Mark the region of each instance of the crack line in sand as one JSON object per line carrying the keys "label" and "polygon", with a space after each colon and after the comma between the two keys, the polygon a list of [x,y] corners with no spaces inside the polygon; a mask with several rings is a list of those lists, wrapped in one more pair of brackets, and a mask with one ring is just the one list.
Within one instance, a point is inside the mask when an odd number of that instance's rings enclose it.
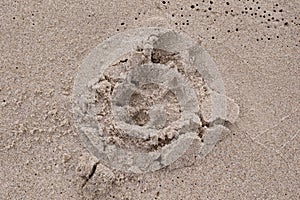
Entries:
{"label": "crack line in sand", "polygon": [[264,134],[278,127],[278,126],[282,126],[282,124],[280,124],[299,110],[297,109],[293,112],[292,112],[289,114],[283,117],[273,126],[267,129],[266,129],[263,131],[257,134],[257,135],[251,138],[254,140],[255,140]]}
{"label": "crack line in sand", "polygon": [[85,179],[81,187],[83,188],[93,176],[94,175],[97,168],[97,166],[99,163],[100,162],[96,162],[92,167],[92,168],[88,176],[83,178]]}

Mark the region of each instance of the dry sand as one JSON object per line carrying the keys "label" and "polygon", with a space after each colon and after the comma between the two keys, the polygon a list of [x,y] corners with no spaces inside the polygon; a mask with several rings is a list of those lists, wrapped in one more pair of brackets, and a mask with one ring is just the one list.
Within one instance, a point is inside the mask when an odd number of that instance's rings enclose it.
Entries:
{"label": "dry sand", "polygon": [[[300,199],[300,101],[300,72],[299,68],[300,58],[300,2],[296,0],[288,1],[201,1],[53,1],[4,1],[0,3],[0,38],[1,44],[0,75],[0,199]],[[226,94],[240,106],[239,119],[230,127],[231,133],[205,157],[201,159],[195,158],[195,150],[199,144],[194,144],[181,158],[169,166],[154,172],[140,175],[125,173],[111,169],[103,164],[87,150],[74,127],[72,113],[72,89],[78,69],[83,60],[97,45],[113,35],[130,29],[151,26],[168,28],[183,32],[199,42],[209,53],[216,63],[225,83]]]}

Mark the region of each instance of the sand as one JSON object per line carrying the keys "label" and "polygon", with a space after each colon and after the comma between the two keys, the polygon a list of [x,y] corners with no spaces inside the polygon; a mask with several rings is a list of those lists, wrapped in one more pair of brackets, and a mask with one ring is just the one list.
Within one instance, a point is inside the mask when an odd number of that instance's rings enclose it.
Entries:
{"label": "sand", "polygon": [[[299,1],[203,1],[109,1],[50,1],[46,2],[26,1],[6,1],[0,3],[0,37],[1,41],[0,88],[1,113],[0,118],[0,199],[300,199],[300,147],[299,124],[300,117],[299,44]],[[196,140],[178,160],[156,171],[144,174],[126,173],[112,168],[104,163],[87,148],[74,124],[74,115],[72,107],[72,97],[75,78],[84,60],[97,45],[119,33],[137,28],[152,26],[171,29],[190,36],[206,50],[214,61],[222,77],[227,96],[239,105],[239,116],[235,122],[229,125],[230,130],[213,148],[208,154],[199,158],[201,140]],[[136,121],[142,124],[146,122]]]}

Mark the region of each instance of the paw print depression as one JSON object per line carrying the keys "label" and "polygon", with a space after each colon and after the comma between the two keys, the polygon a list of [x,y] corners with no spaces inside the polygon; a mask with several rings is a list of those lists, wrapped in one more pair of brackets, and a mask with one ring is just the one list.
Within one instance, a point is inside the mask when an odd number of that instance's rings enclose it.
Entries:
{"label": "paw print depression", "polygon": [[225,96],[224,84],[215,64],[207,52],[202,49],[199,44],[186,35],[172,30],[157,28],[144,28],[127,31],[114,36],[100,44],[83,60],[74,83],[73,98],[74,121],[78,132],[88,149],[106,165],[112,168],[133,173],[143,173],[158,170],[172,163],[182,156],[194,140],[201,141],[199,156],[204,156],[212,150],[216,143],[223,138],[227,129],[223,122],[233,123],[238,115],[238,106],[231,100]]}

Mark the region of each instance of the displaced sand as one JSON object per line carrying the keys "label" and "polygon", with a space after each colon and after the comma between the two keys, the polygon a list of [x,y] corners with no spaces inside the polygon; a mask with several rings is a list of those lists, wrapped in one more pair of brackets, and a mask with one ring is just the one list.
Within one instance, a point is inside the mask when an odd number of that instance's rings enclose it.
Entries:
{"label": "displaced sand", "polygon": [[[93,1],[86,3],[78,1],[52,1],[47,3],[30,1],[5,1],[0,3],[0,31],[1,51],[0,66],[0,113],[0,199],[136,199],[299,199],[300,147],[299,121],[300,75],[299,64],[300,60],[299,39],[299,1],[234,1],[223,2],[207,1],[201,2],[145,1]],[[240,107],[239,119],[230,127],[231,133],[223,140],[205,157],[201,159],[195,158],[198,145],[196,141],[186,153],[175,162],[167,167],[144,175],[128,174],[111,169],[103,164],[86,149],[74,127],[72,109],[72,91],[75,77],[82,60],[100,43],[119,32],[134,28],[156,26],[182,31],[196,40],[207,50],[216,63],[225,83],[226,95],[235,100]]]}

